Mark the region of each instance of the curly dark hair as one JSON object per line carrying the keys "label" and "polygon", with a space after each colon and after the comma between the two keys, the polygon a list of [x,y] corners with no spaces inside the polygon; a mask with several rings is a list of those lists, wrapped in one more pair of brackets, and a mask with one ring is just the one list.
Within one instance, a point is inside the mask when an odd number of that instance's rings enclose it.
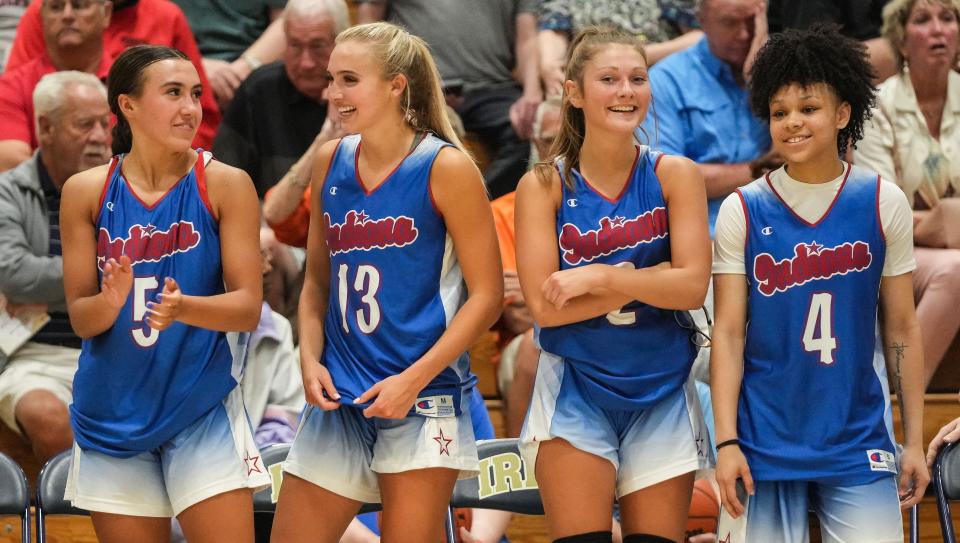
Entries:
{"label": "curly dark hair", "polygon": [[772,35],[758,53],[751,72],[749,103],[755,114],[769,123],[769,102],[781,88],[795,83],[805,87],[821,83],[828,85],[842,102],[847,102],[852,109],[848,125],[839,131],[837,143],[839,155],[845,154],[849,142],[855,145],[862,138],[864,122],[871,116],[871,108],[875,105],[874,71],[867,58],[865,46],[853,39],[840,35],[839,26],[831,24],[817,24],[806,30],[791,29]]}

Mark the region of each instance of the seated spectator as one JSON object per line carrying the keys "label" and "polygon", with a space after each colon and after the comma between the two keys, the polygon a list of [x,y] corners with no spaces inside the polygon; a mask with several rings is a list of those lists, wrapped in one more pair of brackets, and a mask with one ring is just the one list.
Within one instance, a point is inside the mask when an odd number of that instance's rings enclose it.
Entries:
{"label": "seated spectator", "polygon": [[745,84],[748,58],[755,53],[766,39],[765,16],[760,0],[702,0],[698,15],[704,35],[693,47],[670,56],[651,68],[649,74],[654,106],[637,133],[638,140],[669,154],[684,156],[696,162],[704,177],[708,201],[708,218],[711,236],[720,204],[727,195],[760,176],[764,171],[778,167],[783,162],[769,154],[770,140],[767,128],[749,109]]}
{"label": "seated spectator", "polygon": [[46,47],[43,53],[15,70],[6,72],[0,79],[0,172],[9,169],[29,158],[38,145],[32,98],[35,86],[44,75],[61,70],[76,70],[95,74],[99,79],[105,79],[109,69],[109,59],[103,54],[102,37],[111,17],[111,3],[103,0],[75,0],[83,6],[75,9],[73,0],[42,0],[43,31]]}
{"label": "seated spectator", "polygon": [[33,337],[11,355],[0,373],[0,420],[29,441],[37,458],[43,462],[71,445],[73,437],[66,406],[72,402],[72,381],[77,368],[81,340],[73,333],[66,313],[59,225],[60,191],[66,180],[77,172],[106,163],[109,159],[109,112],[105,88],[95,76],[75,70],[46,75],[32,93],[39,150],[16,168],[0,174],[0,291],[8,300],[7,311],[13,313],[28,305],[32,310],[49,312],[52,320]]}
{"label": "seated spectator", "polygon": [[[198,70],[205,92],[201,99],[203,120],[194,142],[195,146],[210,149],[220,121],[220,112],[201,63],[201,57],[192,33],[182,12],[177,6],[166,0],[113,0],[110,21],[103,34],[103,50],[109,64],[127,48],[135,45],[146,44],[168,45],[185,53]],[[45,48],[43,26],[43,0],[31,2],[21,21],[14,40],[6,70],[12,71],[44,54]],[[64,4],[64,12],[68,3],[74,11],[84,11],[74,7],[85,3],[58,2]]]}
{"label": "seated spectator", "polygon": [[639,36],[643,36],[646,42],[647,61],[651,65],[671,54],[692,46],[702,34],[697,30],[692,30],[698,26],[694,13],[695,2],[691,0],[544,0],[540,7],[538,40],[540,51],[540,72],[547,95],[561,95],[568,45],[573,36],[585,27],[593,25],[612,26]]}
{"label": "seated spectator", "polygon": [[527,167],[531,129],[537,105],[542,101],[536,35],[536,19],[538,0],[479,0],[471,3],[469,17],[464,12],[464,3],[459,0],[356,0],[358,21],[362,23],[385,20],[403,27],[426,41],[434,56],[447,93],[448,102],[462,119],[465,129],[478,137],[492,157],[483,174],[490,198],[496,198],[514,190]]}
{"label": "seated spectator", "polygon": [[[959,0],[894,0],[885,7],[883,32],[896,53],[901,71],[880,85],[872,120],[864,128],[864,136],[854,152],[855,162],[877,172],[884,178],[897,183],[907,196],[914,209],[914,236],[917,267],[913,275],[914,293],[917,304],[917,318],[922,331],[925,385],[929,386],[960,326],[960,254],[960,160],[960,76],[953,69],[957,60],[960,5]],[[951,232],[957,240],[948,245]]]}
{"label": "seated spectator", "polygon": [[265,64],[272,63],[280,57],[284,42],[281,24],[285,0],[173,0],[184,12],[203,56],[203,65],[221,107],[225,109],[233,97],[236,90],[252,71]]}
{"label": "seated spectator", "polygon": [[[251,176],[261,199],[270,187],[274,186],[316,139],[318,145],[340,135],[327,120],[327,103],[323,96],[327,83],[327,65],[336,35],[349,25],[347,6],[343,0],[291,0],[286,8],[282,26],[285,42],[281,61],[258,68],[238,89],[225,115],[212,149],[219,160],[244,170]],[[309,182],[309,171],[305,171],[305,180]],[[317,140],[318,131],[325,136]]]}
{"label": "seated spectator", "polygon": [[18,24],[27,8],[30,0],[9,0],[4,2],[0,2],[0,72],[2,72],[10,54],[11,45],[13,44]]}

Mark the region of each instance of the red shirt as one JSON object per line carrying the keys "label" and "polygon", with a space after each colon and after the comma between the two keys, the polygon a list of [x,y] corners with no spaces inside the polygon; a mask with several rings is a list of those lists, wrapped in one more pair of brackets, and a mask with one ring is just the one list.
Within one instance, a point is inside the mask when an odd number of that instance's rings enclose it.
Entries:
{"label": "red shirt", "polygon": [[[202,58],[186,19],[180,8],[168,0],[140,0],[130,5],[115,9],[109,25],[104,34],[104,53],[108,60],[107,69],[114,59],[128,47],[141,44],[156,44],[169,46],[178,49],[187,55],[197,68],[204,90],[201,100],[203,119],[194,142],[195,147],[211,148],[221,119],[221,114],[201,63]],[[9,73],[45,54],[40,7],[41,2],[35,0],[30,4],[20,20],[5,69]],[[8,133],[5,129],[0,139],[28,139],[5,137]],[[8,119],[2,118],[0,125],[6,126]],[[32,117],[29,122],[31,135],[33,131]],[[36,147],[36,141],[31,141],[31,146]]]}
{"label": "red shirt", "polygon": [[[34,88],[43,76],[57,71],[50,58],[44,51],[39,56],[14,70],[5,72],[0,78],[0,140],[19,140],[29,144],[33,150],[38,146],[35,130],[34,111],[32,96]],[[104,80],[109,70],[109,64],[104,55],[95,75]]]}

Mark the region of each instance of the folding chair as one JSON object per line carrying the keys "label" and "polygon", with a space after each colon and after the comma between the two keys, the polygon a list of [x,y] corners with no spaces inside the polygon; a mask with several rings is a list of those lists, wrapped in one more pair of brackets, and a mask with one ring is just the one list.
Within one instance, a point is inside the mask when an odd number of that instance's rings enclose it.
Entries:
{"label": "folding chair", "polygon": [[947,543],[955,543],[956,539],[949,501],[960,499],[960,450],[955,442],[945,444],[939,451],[932,468],[932,485],[935,492],[943,541]]}
{"label": "folding chair", "polygon": [[0,516],[13,515],[21,516],[21,542],[30,543],[30,509],[28,485],[24,473],[18,464],[7,455],[0,453]]}
{"label": "folding chair", "polygon": [[48,462],[41,471],[38,480],[36,508],[37,543],[45,543],[46,539],[45,526],[45,516],[50,515],[89,515],[88,511],[74,507],[63,497],[70,465],[70,460],[73,453],[72,448],[60,453]]}

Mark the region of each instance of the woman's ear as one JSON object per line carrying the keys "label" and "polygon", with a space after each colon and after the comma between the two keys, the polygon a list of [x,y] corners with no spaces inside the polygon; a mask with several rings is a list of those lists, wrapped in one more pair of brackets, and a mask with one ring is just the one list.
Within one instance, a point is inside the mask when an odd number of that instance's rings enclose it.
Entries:
{"label": "woman's ear", "polygon": [[135,112],[135,104],[129,95],[125,94],[120,94],[117,98],[119,110],[123,113],[125,117],[129,117],[129,114]]}
{"label": "woman's ear", "polygon": [[399,97],[402,96],[409,83],[405,75],[403,74],[397,74],[391,79],[390,84],[390,93],[395,96]]}
{"label": "woman's ear", "polygon": [[583,96],[577,83],[571,80],[566,80],[563,84],[564,93],[572,105],[577,108],[582,109],[583,107]]}
{"label": "woman's ear", "polygon": [[845,101],[840,103],[837,110],[837,126],[838,130],[844,129],[849,123],[851,115],[851,105]]}

